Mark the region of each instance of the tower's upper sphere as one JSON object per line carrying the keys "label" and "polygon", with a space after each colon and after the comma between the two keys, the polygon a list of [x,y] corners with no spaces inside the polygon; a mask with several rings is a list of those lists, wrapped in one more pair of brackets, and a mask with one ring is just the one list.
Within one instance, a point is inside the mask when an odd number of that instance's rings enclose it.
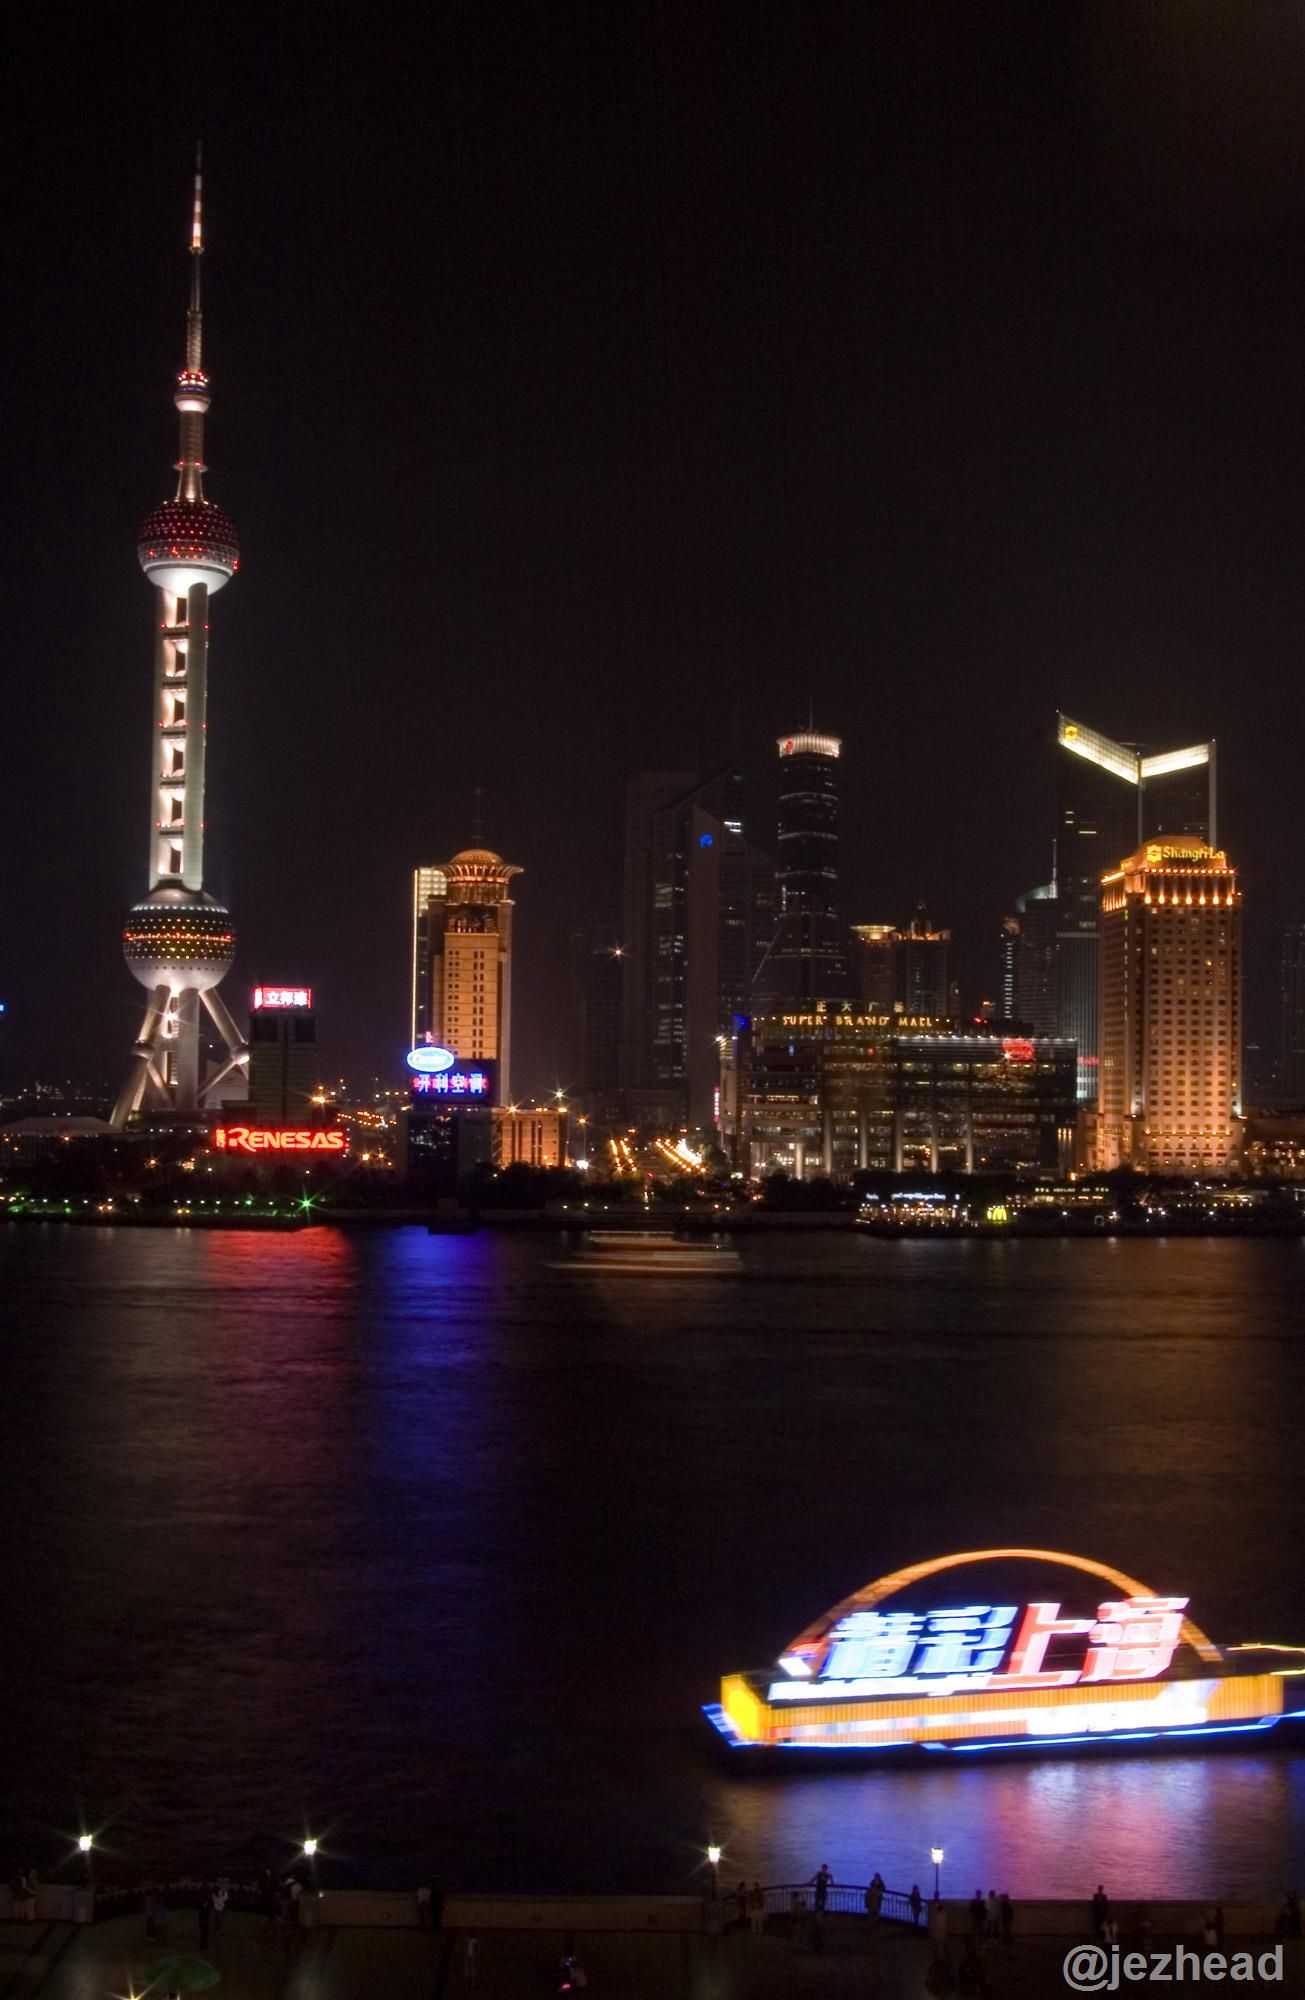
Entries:
{"label": "tower's upper sphere", "polygon": [[209,407],[211,400],[207,376],[199,369],[186,368],[179,374],[177,388],[174,393],[174,403],[181,412],[205,413]]}
{"label": "tower's upper sphere", "polygon": [[229,969],[234,957],[235,939],[229,912],[205,892],[194,892],[166,882],[130,910],[123,931],[123,954],[134,977],[149,990],[164,985],[175,991],[190,989],[205,990],[216,986]]}
{"label": "tower's upper sphere", "polygon": [[153,584],[181,597],[196,583],[206,583],[211,593],[221,588],[239,568],[239,543],[234,525],[225,513],[210,502],[176,499],[167,502],[148,517],[139,531],[138,552],[141,565]]}

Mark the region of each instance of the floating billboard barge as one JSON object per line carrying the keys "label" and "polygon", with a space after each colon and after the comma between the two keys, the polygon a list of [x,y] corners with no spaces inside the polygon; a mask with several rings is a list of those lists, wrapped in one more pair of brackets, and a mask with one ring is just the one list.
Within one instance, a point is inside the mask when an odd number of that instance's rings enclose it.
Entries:
{"label": "floating billboard barge", "polygon": [[[1229,1739],[1246,1747],[1280,1725],[1305,1720],[1305,1649],[1254,1642],[1221,1649],[1191,1620],[1187,1596],[1157,1594],[1123,1572],[1076,1556],[1029,1548],[999,1548],[931,1559],[883,1577],[839,1603],[797,1637],[770,1671],[729,1674],[722,1681],[720,1701],[704,1711],[729,1747],[768,1759],[802,1752],[874,1759],[911,1751],[938,1755],[1025,1751],[1041,1753],[1168,1743],[1191,1750],[1204,1740]],[[1009,1571],[1042,1564],[1091,1576],[1098,1586],[1065,1609],[1064,1589],[1020,1601],[983,1602],[980,1593],[940,1599],[930,1580],[943,1572],[991,1563]]]}

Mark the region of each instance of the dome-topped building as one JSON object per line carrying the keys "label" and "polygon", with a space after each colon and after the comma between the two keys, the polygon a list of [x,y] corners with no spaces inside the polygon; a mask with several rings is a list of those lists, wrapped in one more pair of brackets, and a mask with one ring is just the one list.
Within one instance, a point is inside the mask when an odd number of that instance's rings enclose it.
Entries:
{"label": "dome-topped building", "polygon": [[450,1049],[461,1060],[497,1064],[497,1102],[506,1103],[509,1094],[511,1037],[512,879],[523,871],[486,847],[476,846],[458,852],[449,860],[414,872],[413,988],[412,1041],[429,1041]]}

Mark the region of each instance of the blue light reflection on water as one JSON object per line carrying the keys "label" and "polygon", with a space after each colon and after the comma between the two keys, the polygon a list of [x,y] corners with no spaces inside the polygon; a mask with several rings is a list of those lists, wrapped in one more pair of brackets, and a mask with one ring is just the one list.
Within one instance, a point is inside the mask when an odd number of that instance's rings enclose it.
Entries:
{"label": "blue light reflection on water", "polygon": [[944,1760],[858,1771],[740,1775],[698,1715],[723,1670],[761,1664],[816,1612],[880,1570],[975,1541],[1076,1548],[1183,1591],[1215,1636],[1305,1640],[1305,1583],[1292,1557],[1305,1489],[1292,1415],[1305,1387],[1296,1303],[1301,1247],[1281,1243],[760,1244],[739,1283],[580,1281],[550,1269],[551,1243],[394,1230],[285,1236],[10,1229],[0,1240],[5,1394],[0,1410],[3,1599],[9,1624],[0,1705],[12,1717],[14,1813],[23,1827],[67,1823],[75,1790],[116,1818],[122,1845],[152,1864],[247,1850],[308,1820],[327,1828],[350,1873],[430,1872],[451,1884],[678,1887],[693,1880],[710,1836],[748,1876],[804,1877],[826,1858],[837,1875],[927,1883],[929,1845],[943,1843],[952,1885],[1080,1895],[1107,1877],[1121,1894],[1275,1892],[1305,1870],[1303,1760],[1282,1750],[1061,1761]]}

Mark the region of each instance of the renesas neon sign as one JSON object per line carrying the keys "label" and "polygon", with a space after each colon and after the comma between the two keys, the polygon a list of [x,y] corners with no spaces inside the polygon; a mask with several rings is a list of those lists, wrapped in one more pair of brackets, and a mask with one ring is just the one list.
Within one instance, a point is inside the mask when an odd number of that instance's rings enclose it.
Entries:
{"label": "renesas neon sign", "polygon": [[1065,1617],[1058,1602],[1033,1602],[1023,1606],[980,1604],[922,1612],[865,1610],[850,1612],[831,1630],[820,1662],[800,1652],[783,1656],[778,1664],[793,1678],[772,1686],[771,1699],[865,1697],[1065,1688],[1110,1681],[1152,1681],[1166,1676],[1182,1637],[1187,1597],[1132,1596],[1101,1602],[1096,1617]]}
{"label": "renesas neon sign", "polygon": [[250,1154],[279,1153],[318,1153],[339,1157],[346,1151],[348,1140],[345,1131],[337,1129],[251,1127],[242,1125],[219,1126],[213,1131],[212,1142],[214,1150]]}
{"label": "renesas neon sign", "polygon": [[256,986],[253,991],[253,1010],[299,1008],[309,1010],[312,1006],[312,989],[300,986]]}

